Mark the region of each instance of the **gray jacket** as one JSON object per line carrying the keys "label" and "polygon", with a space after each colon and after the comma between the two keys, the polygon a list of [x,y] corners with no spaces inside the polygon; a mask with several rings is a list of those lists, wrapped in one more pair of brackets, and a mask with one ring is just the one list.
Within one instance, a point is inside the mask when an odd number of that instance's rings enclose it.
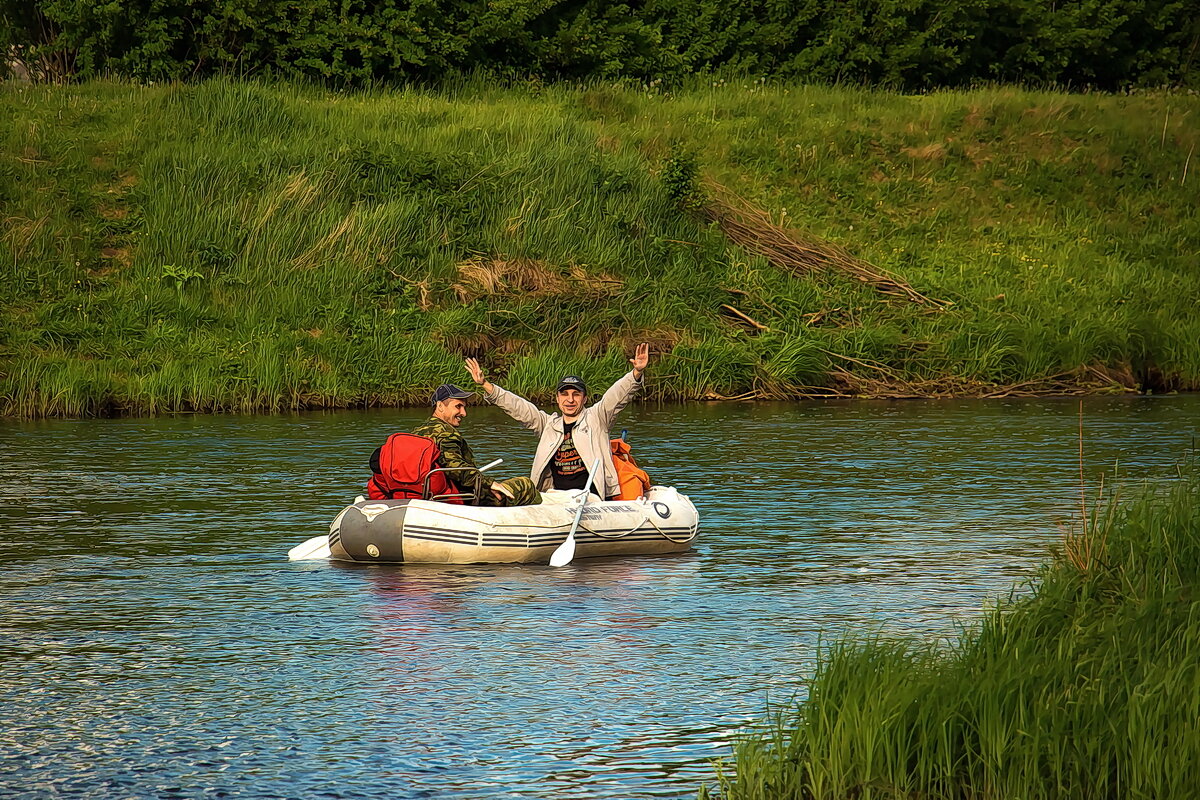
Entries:
{"label": "gray jacket", "polygon": [[[594,460],[600,455],[604,497],[611,497],[620,493],[620,486],[612,460],[610,444],[610,428],[615,417],[641,388],[642,383],[631,371],[612,385],[596,403],[584,409],[576,422],[573,432],[573,440],[586,468],[590,469]],[[541,491],[553,488],[553,479],[549,466],[563,439],[563,420],[560,413],[546,413],[527,400],[492,383],[493,391],[485,395],[487,400],[540,436],[531,471],[531,478]],[[601,484],[599,473],[595,483]]]}

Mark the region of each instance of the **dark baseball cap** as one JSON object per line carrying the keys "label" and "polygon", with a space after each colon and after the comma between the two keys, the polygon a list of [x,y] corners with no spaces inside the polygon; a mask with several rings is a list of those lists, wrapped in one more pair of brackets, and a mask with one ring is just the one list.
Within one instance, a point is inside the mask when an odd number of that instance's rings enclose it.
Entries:
{"label": "dark baseball cap", "polygon": [[435,406],[440,402],[450,399],[465,399],[473,396],[475,393],[466,391],[454,384],[443,384],[433,391],[432,400],[432,405]]}
{"label": "dark baseball cap", "polygon": [[564,389],[573,388],[586,395],[587,391],[583,380],[577,376],[573,375],[569,375],[562,378],[559,382],[556,388],[556,393],[563,391]]}

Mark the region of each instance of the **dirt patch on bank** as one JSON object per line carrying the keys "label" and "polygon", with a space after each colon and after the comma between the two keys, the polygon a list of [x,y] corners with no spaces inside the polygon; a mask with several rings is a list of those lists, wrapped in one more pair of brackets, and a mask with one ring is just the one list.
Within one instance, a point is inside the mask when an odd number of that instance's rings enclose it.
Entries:
{"label": "dirt patch on bank", "polygon": [[500,297],[523,296],[544,297],[570,294],[577,297],[598,298],[615,294],[623,288],[623,281],[603,273],[591,274],[578,265],[559,267],[538,260],[522,258],[480,257],[461,262],[457,266],[459,280],[451,286],[460,303],[467,304],[484,297]]}

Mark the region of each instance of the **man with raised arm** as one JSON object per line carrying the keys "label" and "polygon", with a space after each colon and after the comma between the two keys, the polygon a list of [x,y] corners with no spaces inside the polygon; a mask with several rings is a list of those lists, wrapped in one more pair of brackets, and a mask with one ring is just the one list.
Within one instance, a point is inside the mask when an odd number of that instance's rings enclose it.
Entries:
{"label": "man with raised arm", "polygon": [[466,359],[465,365],[473,380],[482,388],[485,398],[540,436],[531,471],[531,480],[540,490],[557,489],[583,489],[588,469],[598,456],[601,464],[592,489],[604,499],[617,497],[621,491],[610,448],[610,429],[616,415],[641,388],[643,374],[648,363],[649,348],[647,343],[640,343],[630,361],[634,368],[613,384],[593,406],[587,406],[588,395],[584,382],[575,375],[562,377],[556,388],[556,402],[560,413],[546,413],[524,398],[503,389],[486,379],[477,359]]}
{"label": "man with raised arm", "polygon": [[411,432],[416,435],[427,437],[437,443],[441,452],[437,466],[450,470],[447,474],[455,485],[466,491],[475,491],[480,500],[480,505],[495,506],[535,505],[541,503],[541,496],[531,480],[523,477],[495,480],[478,471],[472,450],[459,430],[462,421],[467,415],[466,399],[474,395],[452,384],[444,384],[436,389],[431,399],[433,407],[431,416]]}

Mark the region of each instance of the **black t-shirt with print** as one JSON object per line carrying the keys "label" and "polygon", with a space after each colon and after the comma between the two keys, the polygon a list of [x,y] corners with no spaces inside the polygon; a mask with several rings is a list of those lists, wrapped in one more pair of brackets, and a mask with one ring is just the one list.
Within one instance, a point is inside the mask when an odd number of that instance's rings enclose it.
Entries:
{"label": "black t-shirt with print", "polygon": [[550,467],[553,479],[553,487],[560,490],[567,489],[582,489],[587,481],[587,468],[577,450],[573,441],[573,429],[576,423],[563,422],[563,440],[551,461]]}

